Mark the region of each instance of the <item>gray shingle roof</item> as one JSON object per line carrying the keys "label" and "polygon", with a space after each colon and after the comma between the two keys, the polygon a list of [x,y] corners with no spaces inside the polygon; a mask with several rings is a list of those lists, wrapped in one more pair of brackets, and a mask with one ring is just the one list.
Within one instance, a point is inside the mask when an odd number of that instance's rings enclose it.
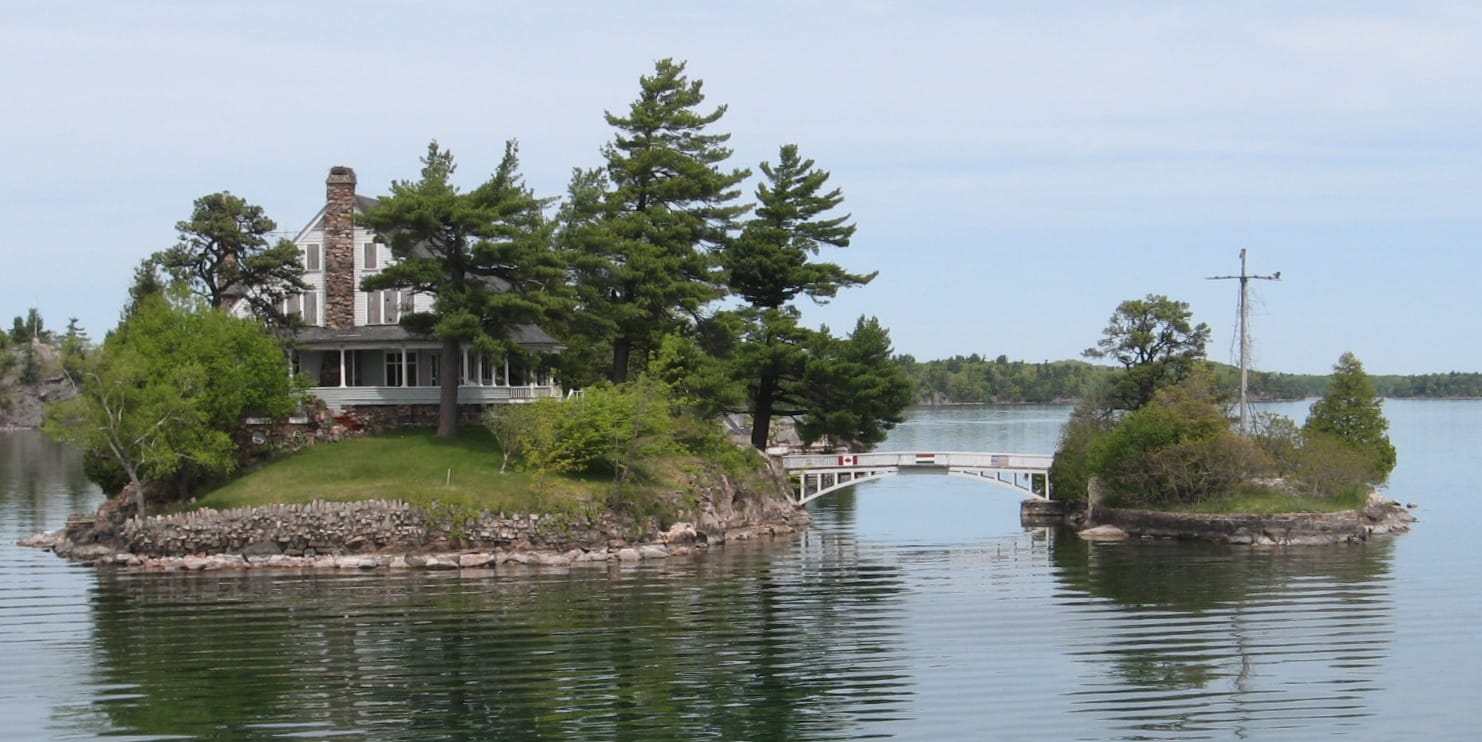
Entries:
{"label": "gray shingle roof", "polygon": [[[436,344],[438,338],[429,334],[412,333],[399,325],[369,325],[349,328],[304,327],[295,333],[295,343],[300,348],[335,347],[344,345],[373,346],[403,343]],[[554,352],[564,349],[564,345],[540,328],[533,325],[522,325],[510,333],[510,340],[532,352]]]}

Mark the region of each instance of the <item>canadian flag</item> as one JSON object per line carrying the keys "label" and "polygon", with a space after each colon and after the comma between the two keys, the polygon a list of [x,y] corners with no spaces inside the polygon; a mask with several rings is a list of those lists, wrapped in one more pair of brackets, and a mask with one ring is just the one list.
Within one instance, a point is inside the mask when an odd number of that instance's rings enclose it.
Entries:
{"label": "canadian flag", "polygon": [[858,455],[840,455],[838,458],[838,464],[841,466],[851,466],[858,465]]}

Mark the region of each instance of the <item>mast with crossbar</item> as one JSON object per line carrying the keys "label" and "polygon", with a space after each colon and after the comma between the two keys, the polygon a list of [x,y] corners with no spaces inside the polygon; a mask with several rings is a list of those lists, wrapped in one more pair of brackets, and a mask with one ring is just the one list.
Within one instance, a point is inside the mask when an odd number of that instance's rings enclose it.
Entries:
{"label": "mast with crossbar", "polygon": [[1249,433],[1248,422],[1248,365],[1250,340],[1249,328],[1248,282],[1253,279],[1279,281],[1282,274],[1278,271],[1270,275],[1252,275],[1247,272],[1246,263],[1247,249],[1240,249],[1241,270],[1239,276],[1208,276],[1206,280],[1239,280],[1240,383],[1239,418],[1240,431],[1243,435]]}

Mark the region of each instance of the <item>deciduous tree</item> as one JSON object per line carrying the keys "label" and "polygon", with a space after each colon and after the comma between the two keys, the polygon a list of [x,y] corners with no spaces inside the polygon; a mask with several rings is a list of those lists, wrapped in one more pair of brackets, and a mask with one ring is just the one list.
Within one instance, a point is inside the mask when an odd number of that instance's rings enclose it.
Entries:
{"label": "deciduous tree", "polygon": [[1205,323],[1192,324],[1189,304],[1150,293],[1145,299],[1123,301],[1115,310],[1097,346],[1083,351],[1085,356],[1098,359],[1111,359],[1122,365],[1123,373],[1114,381],[1110,402],[1119,409],[1136,410],[1149,402],[1159,389],[1175,385],[1187,377],[1204,358],[1210,331]]}
{"label": "deciduous tree", "polygon": [[92,460],[110,462],[134,487],[140,514],[144,514],[146,494],[170,483],[178,494],[182,486],[231,471],[236,465],[232,435],[246,415],[284,416],[293,409],[299,389],[284,371],[284,357],[271,333],[254,320],[238,319],[204,306],[168,302],[163,296],[145,299],[131,316],[110,333],[99,351],[81,360],[81,378],[77,397],[48,406],[45,429],[55,437],[80,447]]}

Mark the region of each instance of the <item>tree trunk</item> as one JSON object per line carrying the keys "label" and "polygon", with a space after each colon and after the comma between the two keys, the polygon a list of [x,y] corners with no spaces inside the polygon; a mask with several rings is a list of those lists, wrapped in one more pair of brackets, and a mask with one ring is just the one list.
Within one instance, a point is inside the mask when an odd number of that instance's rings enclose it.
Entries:
{"label": "tree trunk", "polygon": [[459,409],[458,398],[461,364],[461,343],[455,339],[444,339],[441,351],[439,388],[440,386],[437,438],[453,438],[456,434]]}
{"label": "tree trunk", "polygon": [[757,450],[764,450],[767,446],[769,440],[773,403],[776,385],[776,376],[768,374],[761,377],[759,381],[753,407],[753,428],[751,436],[751,443]]}
{"label": "tree trunk", "polygon": [[623,384],[627,379],[628,368],[632,347],[632,341],[624,337],[619,337],[613,341],[613,365],[611,378],[614,384]]}

